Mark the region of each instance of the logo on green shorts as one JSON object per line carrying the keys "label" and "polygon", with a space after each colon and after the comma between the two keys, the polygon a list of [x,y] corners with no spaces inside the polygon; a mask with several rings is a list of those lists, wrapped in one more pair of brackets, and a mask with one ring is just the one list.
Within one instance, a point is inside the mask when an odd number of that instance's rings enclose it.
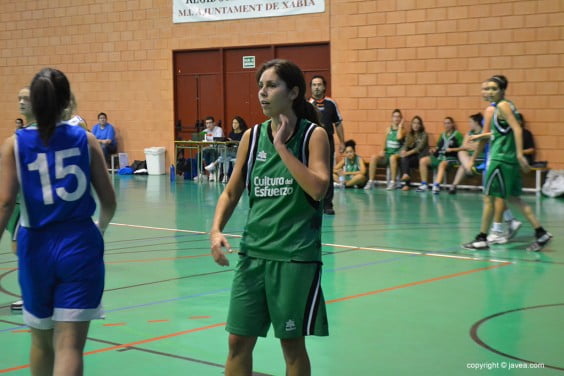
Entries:
{"label": "logo on green shorts", "polygon": [[290,319],[286,322],[285,329],[287,331],[292,331],[296,330],[296,326],[294,321]]}

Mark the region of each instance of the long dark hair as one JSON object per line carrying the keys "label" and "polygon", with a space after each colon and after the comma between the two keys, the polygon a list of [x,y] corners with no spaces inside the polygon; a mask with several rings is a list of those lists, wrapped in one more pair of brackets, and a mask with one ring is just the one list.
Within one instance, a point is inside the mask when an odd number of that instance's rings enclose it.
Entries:
{"label": "long dark hair", "polygon": [[237,120],[239,124],[239,129],[241,133],[244,133],[247,129],[248,127],[244,119],[240,116],[234,116],[233,120],[234,119]]}
{"label": "long dark hair", "polygon": [[52,68],[45,68],[36,74],[31,83],[30,90],[30,99],[33,113],[38,124],[39,133],[42,140],[47,143],[51,137],[55,129],[56,124],[62,118],[63,112],[68,106],[70,101],[71,93],[69,81],[62,71]]}
{"label": "long dark hair", "polygon": [[256,81],[259,82],[262,74],[269,68],[274,68],[274,70],[280,79],[285,82],[288,89],[290,90],[297,86],[299,91],[297,96],[293,103],[292,108],[298,118],[304,118],[316,124],[320,124],[318,111],[312,104],[307,101],[305,96],[306,92],[306,87],[304,75],[300,68],[295,64],[287,60],[279,59],[274,59],[263,64],[256,73]]}

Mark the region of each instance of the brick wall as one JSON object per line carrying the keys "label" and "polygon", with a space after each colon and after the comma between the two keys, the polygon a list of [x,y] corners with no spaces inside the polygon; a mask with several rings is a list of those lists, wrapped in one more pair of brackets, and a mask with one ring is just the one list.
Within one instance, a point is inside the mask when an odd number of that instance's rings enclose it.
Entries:
{"label": "brick wall", "polygon": [[0,136],[5,137],[11,132],[14,118],[18,117],[16,97],[19,88],[29,83],[34,73],[44,66],[56,66],[68,75],[79,103],[79,112],[92,127],[100,110],[108,113],[109,121],[117,126],[122,149],[136,159],[143,158],[143,148],[150,146],[166,146],[170,157],[173,144],[173,87],[172,50],[331,41],[333,90],[331,94],[339,103],[344,116],[347,137],[358,140],[360,154],[367,157],[381,148],[384,130],[388,124],[392,108],[401,108],[407,120],[417,114],[423,117],[427,129],[435,135],[440,133],[444,116],[453,116],[462,131],[467,129],[467,116],[485,107],[479,96],[479,82],[493,74],[505,74],[510,81],[507,97],[513,100],[524,114],[535,137],[539,151],[537,159],[548,160],[553,168],[564,168],[564,128],[559,122],[564,116],[564,2],[560,0],[499,1],[495,4],[481,0],[380,0],[362,1],[326,0],[327,11],[321,14],[234,21],[172,24],[172,0],[52,0],[45,2],[30,0],[1,0],[0,9],[0,115],[7,125],[0,130]]}

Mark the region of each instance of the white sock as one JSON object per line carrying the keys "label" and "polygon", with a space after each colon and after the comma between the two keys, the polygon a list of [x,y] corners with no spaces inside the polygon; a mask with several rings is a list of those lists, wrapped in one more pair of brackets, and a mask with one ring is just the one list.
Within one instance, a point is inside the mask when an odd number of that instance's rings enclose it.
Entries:
{"label": "white sock", "polygon": [[493,231],[496,232],[504,232],[505,230],[505,228],[504,223],[498,223],[494,222],[492,228]]}
{"label": "white sock", "polygon": [[504,220],[507,221],[513,221],[515,219],[510,209],[508,209],[504,211],[503,216]]}

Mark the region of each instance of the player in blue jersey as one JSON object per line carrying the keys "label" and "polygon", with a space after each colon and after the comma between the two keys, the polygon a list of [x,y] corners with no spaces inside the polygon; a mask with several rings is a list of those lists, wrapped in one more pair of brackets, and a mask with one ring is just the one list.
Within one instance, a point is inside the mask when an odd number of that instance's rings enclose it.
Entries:
{"label": "player in blue jersey", "polygon": [[[17,193],[21,191],[21,226],[17,238],[18,246],[19,280],[24,302],[23,313],[24,321],[31,329],[31,375],[83,375],[82,355],[90,320],[103,317],[101,299],[104,286],[103,240],[102,235],[114,213],[116,205],[115,194],[107,172],[102,152],[94,136],[83,129],[60,121],[70,99],[70,85],[65,75],[56,69],[45,68],[34,77],[30,89],[31,105],[36,121],[5,140],[2,146],[0,162],[0,234],[4,231],[15,205]],[[92,219],[96,206],[91,190],[91,185],[97,193],[101,207],[97,226]]]}

